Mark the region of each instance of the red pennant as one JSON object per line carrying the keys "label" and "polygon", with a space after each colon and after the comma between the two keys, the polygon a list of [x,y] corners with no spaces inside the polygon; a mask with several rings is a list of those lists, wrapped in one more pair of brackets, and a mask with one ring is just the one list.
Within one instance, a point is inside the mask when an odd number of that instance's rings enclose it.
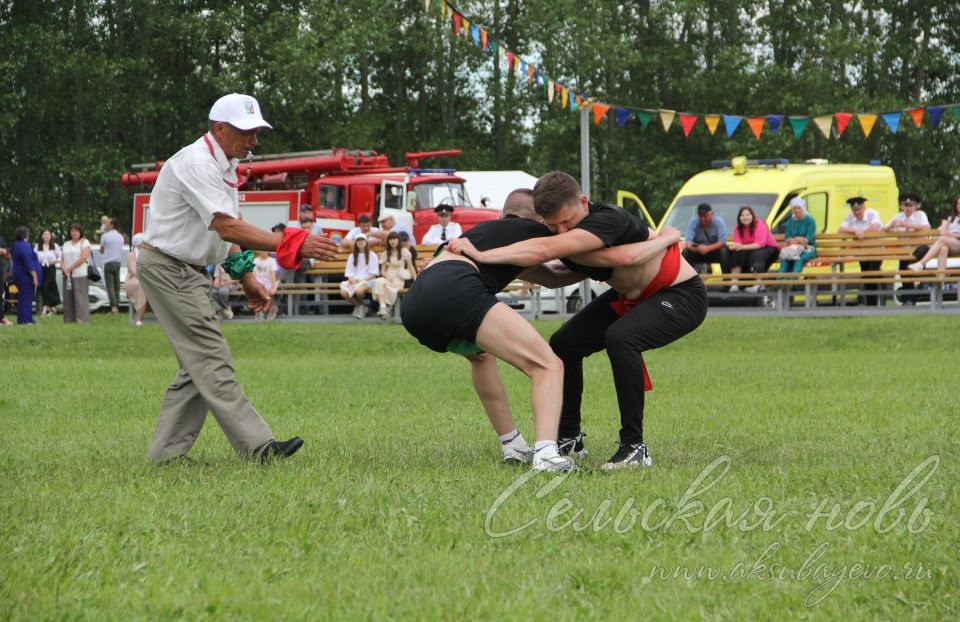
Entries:
{"label": "red pennant", "polygon": [[600,121],[604,118],[611,106],[604,104],[598,104],[593,104],[593,112],[595,125],[599,125]]}
{"label": "red pennant", "polygon": [[924,106],[908,110],[917,128],[921,127],[922,120],[924,115],[925,110]]}
{"label": "red pennant", "polygon": [[508,51],[506,52],[507,70],[508,72],[512,71],[515,58],[515,56],[512,52]]}
{"label": "red pennant", "polygon": [[458,37],[461,29],[462,15],[458,13],[454,12],[454,34]]}
{"label": "red pennant", "polygon": [[679,117],[680,121],[683,131],[685,137],[688,137],[691,131],[699,117],[694,114],[683,113],[679,113]]}
{"label": "red pennant", "polygon": [[854,115],[851,113],[837,112],[834,116],[836,121],[837,133],[838,137],[842,135]]}
{"label": "red pennant", "polygon": [[765,117],[748,117],[746,120],[757,140],[759,140],[761,136],[766,119]]}

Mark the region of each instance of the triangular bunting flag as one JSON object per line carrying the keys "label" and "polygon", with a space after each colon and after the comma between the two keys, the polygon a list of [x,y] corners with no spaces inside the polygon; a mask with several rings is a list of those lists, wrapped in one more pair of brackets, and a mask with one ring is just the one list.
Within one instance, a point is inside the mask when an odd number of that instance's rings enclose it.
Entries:
{"label": "triangular bunting flag", "polygon": [[594,121],[595,125],[599,125],[600,121],[602,120],[609,110],[610,106],[605,104],[595,103],[593,106],[593,111]]}
{"label": "triangular bunting flag", "polygon": [[532,85],[534,80],[534,67],[531,65],[527,65],[528,85]]}
{"label": "triangular bunting flag", "polygon": [[579,97],[569,96],[569,107],[571,112],[577,112],[579,107]]}
{"label": "triangular bunting flag", "polygon": [[838,137],[842,136],[853,116],[853,113],[836,112],[834,116],[836,123]]}
{"label": "triangular bunting flag", "polygon": [[757,140],[760,140],[761,135],[766,121],[765,117],[747,117],[747,124],[751,129]]}
{"label": "triangular bunting flag", "polygon": [[616,108],[615,110],[616,122],[620,128],[624,128],[627,122],[632,115],[629,109]]}
{"label": "triangular bunting flag", "polygon": [[424,6],[425,10],[429,10],[430,0],[424,0]]}
{"label": "triangular bunting flag", "polygon": [[490,39],[489,42],[489,48],[492,54],[494,54],[498,59],[500,53],[498,41]]}
{"label": "triangular bunting flag", "polygon": [[671,125],[676,114],[675,111],[669,110],[660,110],[659,113],[662,124],[665,131],[669,131]]}
{"label": "triangular bunting flag", "polygon": [[832,115],[822,115],[814,118],[814,122],[825,138],[829,139],[832,127],[833,117]]}
{"label": "triangular bunting flag", "polygon": [[960,105],[952,105],[948,107],[948,108],[954,116],[955,120],[960,121]]}
{"label": "triangular bunting flag", "polygon": [[856,116],[859,121],[865,137],[869,137],[870,134],[878,117],[876,114],[866,113],[861,113]]}
{"label": "triangular bunting flag", "polygon": [[737,128],[742,118],[742,117],[735,115],[723,115],[724,125],[725,123],[727,137],[730,138],[733,134]]}
{"label": "triangular bunting flag", "polygon": [[806,129],[810,120],[809,117],[798,117],[790,116],[789,120],[796,139],[798,139],[802,136]]}
{"label": "triangular bunting flag", "polygon": [[896,134],[898,129],[899,124],[902,114],[901,112],[892,112],[888,113],[883,113],[882,116],[883,119],[893,133]]}
{"label": "triangular bunting flag", "polygon": [[485,52],[488,47],[488,34],[486,30],[481,28],[480,31],[481,43],[481,47]]}
{"label": "triangular bunting flag", "polygon": [[455,36],[459,36],[461,25],[462,19],[462,15],[454,10],[453,13],[453,18],[454,32]]}
{"label": "triangular bunting flag", "polygon": [[771,135],[776,135],[782,124],[785,115],[776,114],[767,115],[767,125],[769,129]]}
{"label": "triangular bunting flag", "polygon": [[568,104],[569,89],[564,86],[561,90],[561,108],[567,108]]}
{"label": "triangular bunting flag", "polygon": [[686,113],[679,113],[679,120],[685,137],[688,137],[698,118],[698,115]]}
{"label": "triangular bunting flag", "polygon": [[554,80],[549,80],[547,84],[547,98],[549,103],[553,102],[555,92],[554,89]]}
{"label": "triangular bunting flag", "polygon": [[443,19],[446,19],[448,7],[446,1],[443,1],[441,7],[441,15]]}
{"label": "triangular bunting flag", "polygon": [[710,135],[714,135],[717,128],[721,119],[721,116],[717,114],[708,114],[704,116],[704,121],[706,125]]}
{"label": "triangular bunting flag", "polygon": [[465,17],[463,17],[462,22],[463,34],[469,36],[470,34],[471,26],[471,22]]}
{"label": "triangular bunting flag", "polygon": [[480,29],[475,24],[471,26],[471,32],[472,38],[476,47],[481,47],[481,42]]}
{"label": "triangular bunting flag", "polygon": [[506,56],[507,72],[509,73],[512,69],[513,64],[515,56],[510,50],[506,51]]}
{"label": "triangular bunting flag", "polygon": [[914,122],[917,128],[920,128],[924,114],[925,108],[923,107],[919,107],[908,110],[908,111]]}
{"label": "triangular bunting flag", "polygon": [[932,127],[936,128],[938,127],[945,109],[945,106],[931,106],[927,108],[927,112],[930,118]]}
{"label": "triangular bunting flag", "polygon": [[645,110],[639,110],[634,113],[637,118],[640,122],[643,129],[645,129],[648,125],[652,118],[652,112]]}

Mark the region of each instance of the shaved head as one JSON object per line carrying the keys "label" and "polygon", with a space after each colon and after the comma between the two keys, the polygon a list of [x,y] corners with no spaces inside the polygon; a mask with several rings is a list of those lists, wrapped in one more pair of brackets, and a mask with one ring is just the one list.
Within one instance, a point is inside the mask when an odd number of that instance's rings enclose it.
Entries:
{"label": "shaved head", "polygon": [[501,218],[511,215],[515,215],[524,218],[535,220],[541,220],[534,210],[533,191],[524,187],[513,191],[506,198],[501,214]]}

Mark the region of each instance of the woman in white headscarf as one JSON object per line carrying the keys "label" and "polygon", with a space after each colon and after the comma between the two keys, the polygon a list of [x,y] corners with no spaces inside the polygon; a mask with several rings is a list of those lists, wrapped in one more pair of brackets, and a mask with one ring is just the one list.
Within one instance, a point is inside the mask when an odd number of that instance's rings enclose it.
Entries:
{"label": "woman in white headscarf", "polygon": [[142,240],[142,233],[138,233],[132,237],[132,247],[127,256],[127,273],[124,281],[124,285],[129,302],[133,306],[136,316],[136,326],[142,326],[144,316],[148,308],[146,297],[140,285],[136,270],[137,262],[141,248]]}
{"label": "woman in white headscarf", "polygon": [[794,197],[789,204],[793,215],[785,221],[784,244],[780,252],[780,265],[779,272],[801,272],[806,261],[816,257],[816,223],[813,217],[807,213],[806,202],[798,197]]}

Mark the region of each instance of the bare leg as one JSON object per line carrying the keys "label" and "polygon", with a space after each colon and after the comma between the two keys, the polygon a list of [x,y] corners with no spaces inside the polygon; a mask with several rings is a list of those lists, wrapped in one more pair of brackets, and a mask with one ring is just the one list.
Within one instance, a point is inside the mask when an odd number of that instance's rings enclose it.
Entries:
{"label": "bare leg", "polygon": [[477,332],[476,342],[479,347],[512,365],[531,378],[531,400],[534,417],[536,441],[557,439],[560,411],[562,403],[563,364],[533,326],[518,314],[502,303],[497,303],[486,315]]}
{"label": "bare leg", "polygon": [[933,244],[922,258],[908,267],[912,270],[922,270],[928,261],[939,255],[940,249],[944,247],[946,238],[942,236]]}
{"label": "bare leg", "polygon": [[960,253],[960,240],[946,236],[941,238],[943,245],[938,254],[938,270],[942,272],[946,270],[947,264],[947,260],[950,255],[954,255]]}
{"label": "bare leg", "polygon": [[509,400],[499,374],[496,364],[496,358],[487,352],[479,355],[464,355],[471,363],[472,379],[476,392],[489,419],[499,437],[517,429],[510,413]]}

